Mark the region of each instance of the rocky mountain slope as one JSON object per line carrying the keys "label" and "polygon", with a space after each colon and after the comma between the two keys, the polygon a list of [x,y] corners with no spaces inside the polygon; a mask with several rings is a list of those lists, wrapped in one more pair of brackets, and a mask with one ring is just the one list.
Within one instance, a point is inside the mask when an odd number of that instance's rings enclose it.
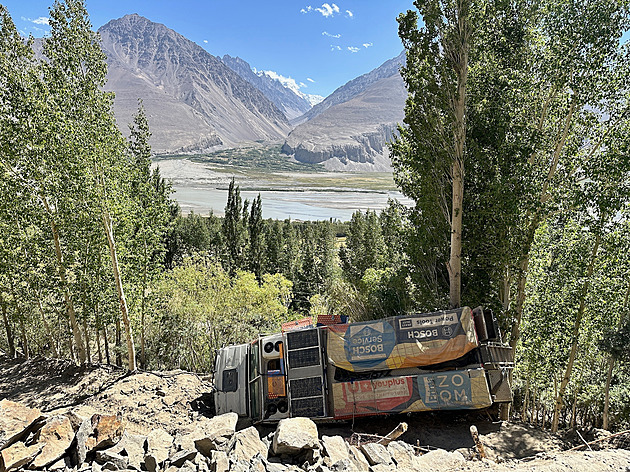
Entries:
{"label": "rocky mountain slope", "polygon": [[376,80],[368,85],[356,83],[338,95],[336,100],[341,100],[346,93],[351,95],[350,90],[363,89],[360,93],[345,101],[331,105],[332,101],[328,102],[329,107],[325,109],[308,121],[296,127],[288,136],[281,151],[302,162],[321,163],[329,170],[364,171],[385,171],[392,170],[386,142],[391,140],[399,122],[404,119],[404,105],[407,93],[402,79],[396,67],[393,73],[386,77]]}
{"label": "rocky mountain slope", "polygon": [[369,87],[382,79],[390,77],[398,73],[399,69],[406,59],[404,50],[400,55],[387,61],[377,68],[350,81],[338,88],[321,102],[316,105],[302,116],[292,121],[292,124],[298,125],[312,119],[326,110],[331,107],[348,101],[362,93]]}
{"label": "rocky mountain slope", "polygon": [[225,55],[221,58],[224,63],[238,74],[257,88],[284,113],[288,120],[291,120],[301,116],[311,109],[311,104],[306,96],[300,95],[294,91],[286,87],[279,81],[270,77],[263,72],[255,73],[247,62],[238,57],[233,57]]}
{"label": "rocky mountain slope", "polygon": [[[234,412],[214,417],[208,403],[212,386],[205,379],[189,372],[129,372],[107,365],[89,365],[79,368],[66,361],[40,358],[24,361],[0,356],[0,472],[31,470],[93,472],[111,471],[226,472],[231,471],[290,472],[463,471],[543,471],[566,472],[575,470],[604,471],[623,471],[630,462],[629,434],[623,437],[607,434],[588,451],[561,451],[572,446],[560,437],[529,426],[510,423],[492,423],[480,415],[442,412],[401,418],[410,426],[396,441],[383,437],[397,425],[402,432],[399,416],[380,417],[378,423],[371,419],[358,419],[352,423],[316,424],[305,418],[291,418],[274,425],[253,427],[238,420]],[[471,421],[478,426],[486,458],[482,458],[469,433]]]}
{"label": "rocky mountain slope", "polygon": [[203,48],[163,25],[134,14],[111,21],[99,29],[108,64],[108,82],[105,89],[116,92],[114,109],[120,128],[125,130],[137,108],[137,99],[142,97],[151,128],[153,150],[158,153],[173,152],[201,152],[221,146],[233,146],[244,141],[270,141],[283,139],[290,129],[286,117],[263,93],[227,66],[218,58],[206,52]]}

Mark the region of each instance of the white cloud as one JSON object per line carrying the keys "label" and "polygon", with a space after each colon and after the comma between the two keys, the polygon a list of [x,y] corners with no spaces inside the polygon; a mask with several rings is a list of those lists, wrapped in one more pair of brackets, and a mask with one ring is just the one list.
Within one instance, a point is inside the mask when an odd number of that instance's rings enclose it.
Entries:
{"label": "white cloud", "polygon": [[357,47],[347,47],[347,49],[353,53],[355,53],[359,51],[361,49]]}
{"label": "white cloud", "polygon": [[363,47],[368,48],[374,45],[372,44],[374,43],[369,42],[371,43],[363,43]]}
{"label": "white cloud", "polygon": [[47,17],[39,17],[30,21],[34,22],[33,23],[41,25],[49,25],[49,18]]}
{"label": "white cloud", "polygon": [[206,44],[208,44],[208,40],[203,39],[205,40],[202,41]]}
{"label": "white cloud", "polygon": [[305,79],[309,82],[314,83],[316,82],[311,78],[310,78]]}
{"label": "white cloud", "polygon": [[307,85],[305,83],[301,82],[299,84],[300,89],[301,88],[307,87]]}
{"label": "white cloud", "polygon": [[349,10],[347,10],[345,11],[348,17],[351,18],[353,17],[353,12]]}
{"label": "white cloud", "polygon": [[334,38],[338,38],[337,39],[341,37],[341,34],[333,34],[329,33],[326,31],[325,31],[321,33],[323,34],[321,35],[330,37]]}
{"label": "white cloud", "polygon": [[339,50],[340,52],[341,48],[341,47],[337,45],[331,45],[331,51]]}
{"label": "white cloud", "polygon": [[49,24],[49,18],[47,17],[39,17],[34,19],[28,18],[22,16],[21,19],[24,21],[28,21],[38,25],[44,25],[48,26]]}
{"label": "white cloud", "polygon": [[336,14],[340,13],[340,8],[334,3],[330,4],[328,3],[324,3],[319,7],[314,8],[310,5],[301,9],[300,12],[304,14],[312,11],[316,11],[320,13],[325,17],[330,17]]}

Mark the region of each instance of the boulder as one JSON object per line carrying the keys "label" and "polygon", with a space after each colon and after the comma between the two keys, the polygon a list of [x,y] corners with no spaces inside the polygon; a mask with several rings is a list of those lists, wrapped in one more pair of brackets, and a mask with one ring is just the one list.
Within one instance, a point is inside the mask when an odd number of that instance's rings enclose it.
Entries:
{"label": "boulder", "polygon": [[430,472],[440,472],[446,470],[455,469],[464,464],[466,459],[458,452],[449,452],[441,449],[437,449],[421,456],[417,456],[414,461],[414,469]]}
{"label": "boulder", "polygon": [[398,441],[392,441],[385,447],[396,464],[397,468],[406,469],[412,469],[416,457],[414,448],[410,445],[404,442]]}
{"label": "boulder", "polygon": [[45,418],[37,408],[30,408],[18,403],[3,399],[0,403],[0,450],[4,449],[28,434],[32,430]]}
{"label": "boulder", "polygon": [[62,457],[69,448],[75,436],[75,433],[71,422],[69,418],[63,415],[59,415],[48,419],[36,436],[37,442],[43,445],[42,449],[33,462],[32,467],[37,468],[42,468],[54,463]]}
{"label": "boulder", "polygon": [[145,464],[149,472],[155,472],[158,466],[164,462],[169,456],[170,449],[173,444],[174,440],[172,436],[162,429],[154,429],[146,436],[146,446],[147,450],[145,456]]}
{"label": "boulder", "polygon": [[43,445],[39,444],[35,444],[28,447],[22,442],[18,442],[8,447],[7,447],[0,452],[0,472],[7,472],[18,469],[23,468],[32,462],[32,461],[42,449]]}
{"label": "boulder", "polygon": [[[113,452],[110,450],[103,451],[96,451],[96,462],[103,465],[103,468],[107,468],[109,470],[121,470],[126,469],[129,463],[129,457]],[[111,468],[113,465],[114,469]]]}
{"label": "boulder", "polygon": [[176,467],[181,468],[186,461],[193,461],[197,454],[196,450],[180,450],[168,459],[171,465]]}
{"label": "boulder", "polygon": [[90,452],[96,450],[108,448],[118,443],[123,435],[125,427],[123,420],[117,416],[109,415],[101,415],[95,414],[90,418],[83,421],[76,434],[77,448],[77,456],[79,464],[83,463]]}
{"label": "boulder", "polygon": [[212,417],[201,422],[201,428],[208,434],[217,437],[217,436],[230,437],[234,435],[236,431],[236,427],[238,419],[238,414],[231,412],[228,413]]}
{"label": "boulder", "polygon": [[344,439],[339,436],[323,436],[321,442],[323,451],[326,456],[325,463],[329,468],[334,464],[340,461],[347,460],[349,461],[349,454],[348,445]]}
{"label": "boulder", "polygon": [[129,457],[128,467],[137,470],[141,470],[141,465],[144,460],[146,450],[147,436],[139,435],[134,435],[124,432],[121,438],[116,445],[107,450],[110,452],[123,455]]}
{"label": "boulder", "polygon": [[258,431],[253,426],[235,433],[229,447],[230,459],[236,462],[242,461],[248,463],[251,458],[259,452],[264,458],[268,458],[268,448],[260,439]]}
{"label": "boulder", "polygon": [[361,445],[361,450],[365,456],[371,467],[377,464],[392,465],[392,458],[390,454],[384,445],[376,443],[368,443]]}
{"label": "boulder", "polygon": [[228,472],[229,468],[229,461],[226,452],[222,451],[212,451],[210,458],[210,472]]}
{"label": "boulder", "polygon": [[298,454],[304,449],[314,449],[319,448],[318,430],[314,422],[308,418],[297,417],[282,419],[278,424],[273,439],[272,447],[274,454]]}
{"label": "boulder", "polygon": [[[370,470],[372,472],[391,472],[392,470],[392,465],[382,464],[376,464],[372,466],[371,465]],[[403,470],[405,469],[400,469]]]}
{"label": "boulder", "polygon": [[369,464],[363,453],[355,446],[349,444],[348,451],[349,458],[352,464],[353,470],[360,472],[365,472],[369,471]]}

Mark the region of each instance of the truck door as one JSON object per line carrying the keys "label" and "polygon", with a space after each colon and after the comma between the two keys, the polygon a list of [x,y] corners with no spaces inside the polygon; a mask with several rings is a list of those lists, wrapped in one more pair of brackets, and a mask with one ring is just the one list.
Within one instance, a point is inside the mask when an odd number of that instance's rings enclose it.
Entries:
{"label": "truck door", "polygon": [[218,351],[215,363],[215,402],[216,412],[218,415],[230,412],[234,412],[241,416],[247,416],[248,412],[248,407],[246,399],[247,389],[247,375],[246,371],[247,365],[246,361],[249,345],[247,344],[224,347]]}

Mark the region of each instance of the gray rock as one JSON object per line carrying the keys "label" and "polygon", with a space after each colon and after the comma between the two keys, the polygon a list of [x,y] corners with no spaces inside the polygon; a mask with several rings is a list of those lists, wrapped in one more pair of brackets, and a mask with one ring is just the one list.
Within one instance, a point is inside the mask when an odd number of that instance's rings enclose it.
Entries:
{"label": "gray rock", "polygon": [[65,469],[66,467],[66,462],[64,458],[62,458],[57,461],[49,466],[47,470],[52,472],[55,471],[60,471]]}
{"label": "gray rock", "polygon": [[349,444],[348,452],[350,461],[352,462],[353,469],[362,472],[367,472],[369,469],[369,464],[367,460],[361,450],[355,446]]}
{"label": "gray rock", "polygon": [[249,463],[250,458],[259,453],[266,459],[268,456],[268,449],[262,441],[261,441],[257,430],[253,426],[246,429],[239,431],[234,435],[229,447],[228,452],[230,456],[235,462],[242,461]]}
{"label": "gray rock", "polygon": [[395,463],[398,468],[410,469],[413,468],[414,461],[416,457],[415,451],[413,447],[406,443],[401,441],[393,441],[387,445],[387,450],[390,454]]}
{"label": "gray rock", "polygon": [[183,450],[176,453],[168,459],[169,463],[173,466],[177,467],[181,467],[186,461],[190,461],[194,460],[194,459],[197,454],[197,450]]}
{"label": "gray rock", "polygon": [[249,461],[240,460],[236,460],[238,461],[231,462],[229,470],[231,472],[249,472]]}
{"label": "gray rock", "polygon": [[[391,472],[393,468],[392,465],[380,464],[376,464],[371,466],[370,467],[370,472]],[[400,470],[405,470],[403,469],[402,469]]]}
{"label": "gray rock", "polygon": [[[116,452],[109,450],[102,451],[96,451],[96,462],[103,465],[104,469],[107,464],[111,464],[108,466],[108,470],[120,470],[127,468],[129,461],[129,456],[124,456]],[[115,469],[110,469],[111,465],[115,467]]]}
{"label": "gray rock", "polygon": [[185,461],[181,466],[179,470],[181,472],[196,472],[197,470],[196,465],[190,461]]}
{"label": "gray rock", "polygon": [[169,451],[175,439],[168,433],[162,429],[154,429],[147,436],[147,454],[150,454],[155,460],[159,464],[166,460],[169,455]]}
{"label": "gray rock", "polygon": [[144,465],[147,471],[150,472],[157,472],[158,468],[162,461],[158,461],[155,456],[149,453],[145,455],[144,460]]}
{"label": "gray rock", "polygon": [[329,467],[340,461],[349,460],[349,456],[348,445],[342,437],[338,436],[322,436],[321,442],[323,451],[326,457],[325,464]]}
{"label": "gray rock", "polygon": [[308,418],[292,418],[282,419],[278,424],[273,438],[272,449],[275,454],[297,454],[306,449],[314,449],[319,448],[318,430],[314,422]]}
{"label": "gray rock", "polygon": [[238,417],[236,413],[232,412],[216,416],[201,422],[202,429],[208,434],[216,437],[217,436],[230,437],[235,434]]}
{"label": "gray rock", "polygon": [[210,472],[228,472],[229,468],[229,462],[227,454],[223,451],[212,451],[210,458]]}
{"label": "gray rock", "polygon": [[119,442],[113,447],[107,450],[109,451],[118,454],[126,455],[129,459],[128,466],[136,470],[141,470],[141,465],[144,460],[147,449],[147,436],[129,434],[125,432]]}
{"label": "gray rock", "polygon": [[441,449],[430,451],[430,452],[421,456],[417,456],[414,461],[414,468],[425,472],[440,472],[446,470],[454,469],[464,464],[466,459],[458,452],[449,452]]}
{"label": "gray rock", "polygon": [[361,450],[365,456],[371,466],[378,464],[391,465],[393,464],[391,456],[384,445],[376,443],[367,443],[362,445],[361,446]]}

